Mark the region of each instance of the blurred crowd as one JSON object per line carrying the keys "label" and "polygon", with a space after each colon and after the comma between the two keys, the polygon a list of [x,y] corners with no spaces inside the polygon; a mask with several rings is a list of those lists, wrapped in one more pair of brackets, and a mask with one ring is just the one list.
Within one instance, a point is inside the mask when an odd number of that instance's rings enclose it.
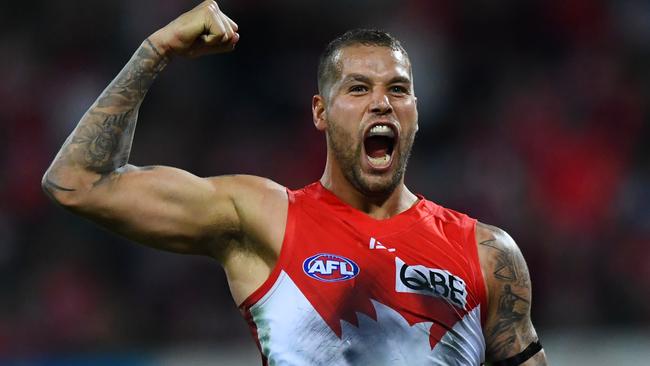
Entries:
{"label": "blurred crowd", "polygon": [[[310,100],[315,93],[317,57],[328,41],[351,27],[383,28],[401,39],[412,60],[421,125],[406,176],[408,186],[430,199],[507,230],[520,245],[530,268],[533,287],[533,319],[539,329],[625,327],[642,328],[650,326],[650,2],[643,0],[537,0],[533,1],[371,0],[348,2],[225,0],[219,4],[240,26],[241,40],[234,53],[192,60],[174,59],[154,84],[141,109],[131,160],[135,165],[173,165],[203,176],[236,173],[263,175],[294,189],[318,179],[324,165],[325,141],[311,123]],[[179,0],[107,1],[38,1],[1,3],[0,8],[0,253],[0,356],[153,347],[180,342],[246,342],[250,336],[229,295],[224,274],[214,260],[159,252],[132,244],[62,210],[47,200],[40,187],[41,176],[78,119],[148,35],[194,4]]]}

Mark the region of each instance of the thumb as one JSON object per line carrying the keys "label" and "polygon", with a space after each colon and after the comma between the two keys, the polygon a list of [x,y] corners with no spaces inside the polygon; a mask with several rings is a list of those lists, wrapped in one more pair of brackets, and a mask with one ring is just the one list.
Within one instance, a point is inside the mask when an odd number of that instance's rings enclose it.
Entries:
{"label": "thumb", "polygon": [[211,46],[215,45],[220,42],[221,38],[213,34],[205,34],[200,36],[200,40],[202,41],[203,45]]}

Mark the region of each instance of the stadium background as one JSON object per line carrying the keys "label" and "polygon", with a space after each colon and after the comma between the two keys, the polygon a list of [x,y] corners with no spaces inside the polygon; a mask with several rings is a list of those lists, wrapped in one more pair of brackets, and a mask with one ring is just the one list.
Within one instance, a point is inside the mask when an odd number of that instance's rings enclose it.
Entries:
{"label": "stadium background", "polygon": [[[533,317],[553,364],[645,364],[650,357],[650,196],[650,1],[634,0],[455,1],[451,0],[276,1],[226,0],[219,4],[240,26],[241,40],[235,53],[192,60],[175,59],[155,83],[141,109],[131,162],[138,165],[163,164],[180,167],[202,176],[235,173],[261,174],[294,189],[319,178],[324,162],[324,140],[311,125],[310,98],[315,93],[317,57],[328,40],[353,27],[385,28],[402,40],[412,59],[420,114],[420,129],[407,175],[407,184],[432,200],[506,229],[518,241],[531,269],[534,296]],[[103,364],[107,365],[256,364],[256,349],[229,295],[223,273],[215,262],[202,258],[164,253],[130,244],[48,203],[40,188],[41,175],[78,119],[146,36],[195,4],[181,0],[3,2],[0,10],[0,363],[22,365]]]}

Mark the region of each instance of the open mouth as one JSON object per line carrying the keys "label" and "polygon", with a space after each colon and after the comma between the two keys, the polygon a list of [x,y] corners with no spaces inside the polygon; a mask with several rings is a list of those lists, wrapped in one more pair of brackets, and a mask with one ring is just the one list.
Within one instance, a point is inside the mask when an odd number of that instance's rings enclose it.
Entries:
{"label": "open mouth", "polygon": [[396,134],[392,127],[386,124],[376,124],[369,129],[364,139],[364,150],[371,167],[378,169],[387,168],[390,166],[396,141]]}

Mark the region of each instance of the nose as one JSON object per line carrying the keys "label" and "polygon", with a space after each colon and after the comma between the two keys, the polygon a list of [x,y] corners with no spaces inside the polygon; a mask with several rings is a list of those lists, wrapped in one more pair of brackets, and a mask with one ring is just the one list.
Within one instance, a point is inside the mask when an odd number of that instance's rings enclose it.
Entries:
{"label": "nose", "polygon": [[369,109],[371,113],[379,115],[384,115],[392,113],[392,107],[389,100],[388,96],[384,93],[378,92],[373,93],[373,97],[369,106]]}

